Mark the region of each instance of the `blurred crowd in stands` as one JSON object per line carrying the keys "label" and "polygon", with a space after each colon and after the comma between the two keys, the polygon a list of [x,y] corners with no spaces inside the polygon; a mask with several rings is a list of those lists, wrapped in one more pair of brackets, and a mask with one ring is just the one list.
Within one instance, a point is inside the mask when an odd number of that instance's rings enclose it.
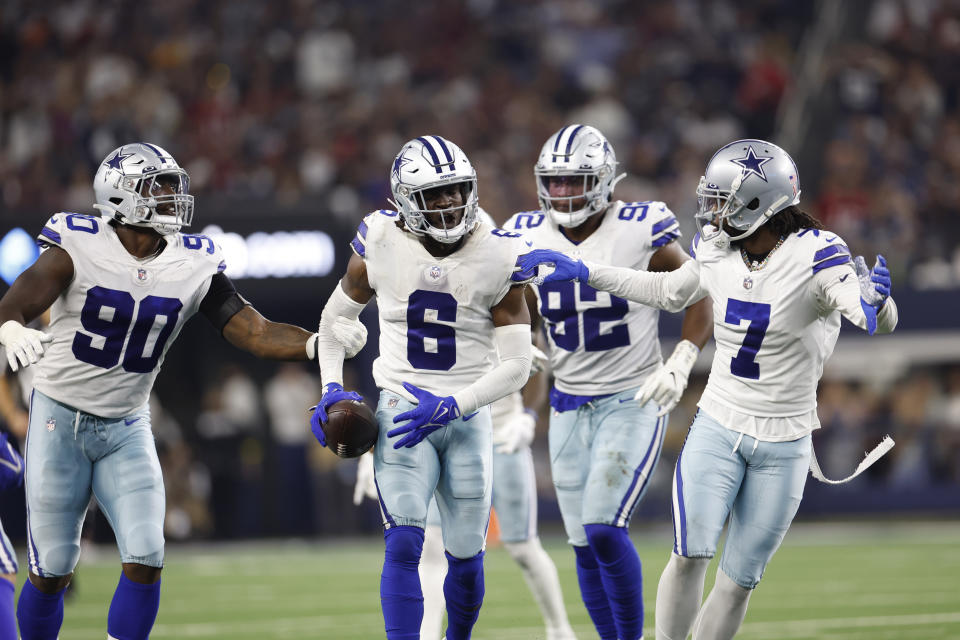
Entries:
{"label": "blurred crowd in stands", "polygon": [[[188,169],[201,223],[213,208],[229,214],[233,202],[261,202],[265,210],[302,211],[319,227],[352,228],[365,212],[386,206],[389,164],[405,139],[433,132],[457,141],[479,170],[481,205],[502,223],[513,211],[537,208],[532,168],[543,140],[567,122],[593,123],[611,139],[628,178],[617,188],[621,199],[663,199],[679,215],[686,238],[692,237],[695,187],[711,151],[736,137],[778,138],[780,115],[795,93],[798,68],[810,53],[819,3],[786,0],[639,2],[635,0],[509,0],[314,2],[307,0],[171,0],[163,3],[6,1],[0,9],[0,224],[36,230],[53,210],[92,211],[91,177],[103,156],[123,142],[145,139],[168,148]],[[960,288],[960,145],[960,6],[948,0],[877,0],[871,3],[836,3],[850,13],[819,59],[804,105],[827,116],[802,133],[798,150],[804,206],[860,253],[887,255],[898,286]],[[358,510],[350,505],[355,466],[318,447],[308,431],[305,410],[320,395],[315,370],[292,364],[251,372],[229,364],[203,390],[200,414],[184,417],[162,407],[176,398],[154,398],[153,423],[166,476],[169,539],[330,534],[377,529],[380,516],[371,502]],[[960,365],[920,368],[882,387],[825,378],[820,389],[821,431],[814,436],[824,473],[844,477],[886,432],[898,446],[852,488],[922,489],[960,483]],[[645,506],[668,518],[670,473],[704,381],[696,378],[672,418],[666,451]],[[544,414],[535,446],[543,500],[551,501]]]}
{"label": "blurred crowd in stands", "polygon": [[630,0],[575,1],[435,0],[414,3],[223,0],[179,0],[161,3],[8,1],[0,13],[0,212],[34,212],[37,225],[54,209],[90,210],[90,175],[107,152],[125,141],[143,139],[163,145],[187,166],[203,213],[215,197],[262,201],[276,207],[305,203],[320,227],[334,219],[353,225],[360,214],[384,206],[388,190],[386,167],[404,140],[430,131],[441,134],[463,146],[479,169],[481,204],[501,222],[514,211],[536,208],[532,168],[541,143],[563,124],[574,121],[597,125],[613,142],[628,179],[619,194],[632,199],[664,199],[692,229],[693,192],[709,152],[736,137],[778,137],[778,115],[791,100],[805,56],[818,60],[805,109],[829,108],[829,117],[802,133],[793,155],[807,160],[800,169],[805,205],[865,254],[886,252],[896,276],[908,275],[920,287],[946,287],[960,284],[959,226],[950,219],[960,207],[960,66],[960,7],[946,0],[879,0],[869,3],[838,3],[845,26],[817,52],[810,35],[825,27],[814,3],[785,0],[642,2]]}

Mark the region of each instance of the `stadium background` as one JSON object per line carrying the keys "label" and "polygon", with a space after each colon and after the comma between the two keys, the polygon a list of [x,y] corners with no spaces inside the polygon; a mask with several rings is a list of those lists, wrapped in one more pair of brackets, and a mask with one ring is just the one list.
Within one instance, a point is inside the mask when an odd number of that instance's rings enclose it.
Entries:
{"label": "stadium background", "polygon": [[[887,255],[902,316],[896,335],[870,339],[846,327],[820,386],[821,430],[814,439],[826,475],[842,476],[887,432],[898,442],[895,450],[856,482],[836,488],[809,481],[798,521],[865,518],[870,522],[954,519],[960,509],[960,227],[955,222],[960,200],[960,7],[947,0],[680,2],[594,1],[339,2],[223,0],[150,3],[4,1],[0,12],[0,273],[15,271],[25,243],[56,210],[93,213],[91,179],[101,158],[124,141],[146,140],[164,146],[187,168],[198,205],[191,230],[222,241],[238,289],[268,317],[312,328],[349,255],[348,242],[363,214],[387,206],[389,162],[405,140],[428,132],[459,143],[477,167],[481,205],[501,223],[514,211],[537,208],[532,167],[542,142],[570,121],[595,125],[609,137],[628,176],[616,189],[621,200],[665,200],[681,221],[686,244],[693,235],[694,188],[713,149],[737,137],[769,138],[791,151],[800,167],[803,206],[844,238],[855,253]],[[369,536],[379,533],[379,513],[370,501],[355,509],[350,502],[356,465],[319,448],[308,433],[306,409],[318,395],[318,381],[308,368],[263,363],[234,351],[200,318],[189,325],[168,356],[156,387],[155,428],[168,491],[167,535],[171,544],[225,538]],[[705,354],[683,402],[672,416],[664,458],[634,526],[669,522],[669,477],[710,361]],[[543,530],[559,532],[559,516],[549,479],[543,416],[535,443]],[[369,400],[375,396],[369,369],[376,350],[375,309],[366,310],[371,342],[348,370]],[[2,518],[11,538],[23,540],[22,497],[3,495]],[[665,352],[679,334],[677,317],[662,316]],[[90,539],[111,542],[108,524],[95,519]]]}

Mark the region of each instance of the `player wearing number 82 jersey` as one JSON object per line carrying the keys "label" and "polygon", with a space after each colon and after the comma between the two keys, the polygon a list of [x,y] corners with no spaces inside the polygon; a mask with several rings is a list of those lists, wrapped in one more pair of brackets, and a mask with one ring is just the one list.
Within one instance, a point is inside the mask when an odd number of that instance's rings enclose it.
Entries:
{"label": "player wearing number 82 jersey", "polygon": [[[699,348],[709,339],[711,323],[706,302],[695,303],[684,315],[681,343],[663,366],[661,360],[657,310],[599,290],[584,282],[546,282],[530,287],[546,329],[554,387],[550,394],[551,412],[549,438],[552,475],[566,531],[577,558],[577,569],[582,598],[601,639],[637,640],[643,634],[642,566],[626,530],[633,514],[645,493],[660,455],[668,413],[680,398]],[[689,260],[677,241],[680,236],[677,220],[665,203],[659,201],[625,202],[613,199],[617,165],[613,148],[597,128],[574,124],[562,128],[545,142],[535,168],[541,211],[517,213],[503,227],[523,234],[524,240],[538,248],[560,251],[607,265],[654,271],[671,271]]]}

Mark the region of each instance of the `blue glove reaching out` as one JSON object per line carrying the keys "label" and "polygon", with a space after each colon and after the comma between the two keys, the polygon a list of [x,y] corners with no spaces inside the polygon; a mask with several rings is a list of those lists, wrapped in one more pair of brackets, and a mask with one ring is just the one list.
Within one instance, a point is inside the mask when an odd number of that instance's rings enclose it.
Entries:
{"label": "blue glove reaching out", "polygon": [[318,404],[308,410],[313,411],[310,422],[311,426],[311,430],[321,446],[326,446],[326,437],[321,426],[327,422],[328,418],[326,411],[329,407],[342,400],[353,400],[362,402],[362,396],[356,392],[346,392],[340,383],[329,383],[323,387],[323,391],[322,396]]}
{"label": "blue glove reaching out", "polygon": [[452,396],[440,397],[404,381],[403,387],[418,399],[418,405],[410,410],[400,413],[393,418],[394,424],[409,420],[408,424],[392,429],[386,434],[389,438],[405,433],[409,433],[394,444],[395,450],[404,447],[413,447],[434,431],[445,426],[451,421],[461,417],[461,410]]}
{"label": "blue glove reaching out", "polygon": [[535,268],[542,264],[551,264],[555,266],[555,271],[543,278],[543,283],[576,280],[585,283],[589,280],[589,271],[582,261],[573,259],[561,252],[553,250],[537,249],[518,257],[512,278],[516,281],[529,279]]}
{"label": "blue glove reaching out", "polygon": [[0,489],[9,489],[22,484],[24,467],[23,460],[19,454],[8,441],[8,433],[0,433]]}
{"label": "blue glove reaching out", "polygon": [[861,295],[861,306],[866,317],[867,330],[871,336],[875,333],[877,325],[877,314],[883,306],[890,294],[892,286],[892,280],[883,255],[878,255],[875,264],[872,269],[868,269],[863,256],[857,256],[854,260],[854,266],[860,287]]}

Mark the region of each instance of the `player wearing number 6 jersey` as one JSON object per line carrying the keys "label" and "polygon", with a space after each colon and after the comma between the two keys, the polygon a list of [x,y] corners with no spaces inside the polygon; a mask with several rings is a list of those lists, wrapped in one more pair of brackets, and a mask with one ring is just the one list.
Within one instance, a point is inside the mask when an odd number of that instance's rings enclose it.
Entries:
{"label": "player wearing number 6 jersey", "polygon": [[[555,385],[550,394],[551,412],[549,438],[552,475],[569,541],[574,548],[582,599],[602,640],[637,640],[643,633],[642,581],[640,560],[628,536],[628,524],[647,487],[660,454],[668,413],[680,398],[696,356],[710,334],[709,304],[697,302],[684,317],[682,341],[663,367],[658,336],[658,310],[598,290],[584,283],[552,282],[532,286],[546,330]],[[671,271],[690,259],[676,242],[680,235],[676,218],[662,201],[624,202],[611,199],[618,178],[614,149],[599,131],[590,126],[568,125],[550,137],[544,145],[535,169],[541,211],[517,213],[503,227],[521,233],[533,247],[562,251],[604,264],[655,271]],[[643,404],[651,396],[657,402]]]}
{"label": "player wearing number 6 jersey", "polygon": [[439,136],[422,136],[405,144],[393,163],[390,186],[398,211],[377,211],[365,217],[352,244],[354,252],[341,283],[327,301],[321,320],[318,347],[324,391],[314,417],[315,434],[326,419],[326,408],[344,397],[360,397],[342,390],[342,349],[331,326],[338,316],[354,320],[376,294],[380,328],[379,356],[373,364],[374,379],[381,391],[376,412],[381,432],[374,451],[375,477],[385,530],[385,557],[380,590],[387,637],[392,640],[419,638],[424,602],[417,569],[423,544],[428,505],[435,492],[441,516],[448,568],[444,586],[448,616],[447,639],[468,639],[483,600],[483,550],[491,503],[491,416],[486,405],[522,387],[531,364],[529,315],[521,286],[510,282],[517,256],[527,248],[518,236],[477,220],[477,182],[475,170],[459,147]]}
{"label": "player wearing number 6 jersey", "polygon": [[[723,147],[711,158],[698,188],[700,232],[691,246],[696,259],[670,274],[652,274],[575,260],[554,251],[534,251],[517,262],[525,270],[547,262],[557,266],[546,282],[574,279],[619,296],[668,310],[676,310],[707,295],[712,299],[717,348],[706,388],[675,469],[673,507],[675,542],[673,553],[659,583],[656,613],[657,640],[683,640],[692,629],[694,640],[732,639],[743,620],[749,597],[782,540],[799,506],[808,467],[822,480],[812,455],[810,432],[820,427],[816,411],[816,386],[838,336],[841,314],[871,334],[892,332],[897,322],[897,308],[889,296],[891,281],[882,256],[870,271],[861,257],[853,261],[844,242],[798,208],[800,190],[796,166],[785,150],[763,140],[739,140]],[[704,575],[728,516],[729,529],[714,588],[701,607]],[[888,439],[859,466],[857,474],[893,444]]]}
{"label": "player wearing number 6 jersey", "polygon": [[[19,277],[0,301],[0,339],[13,369],[30,364],[38,368],[30,403],[26,455],[26,487],[29,578],[19,597],[17,615],[23,640],[55,640],[63,619],[63,596],[79,557],[81,525],[92,493],[113,526],[123,565],[107,618],[107,638],[135,640],[148,638],[158,610],[164,551],[163,527],[165,500],[161,472],[151,431],[148,396],[167,351],[187,320],[200,310],[230,343],[261,358],[307,360],[316,354],[316,335],[294,326],[267,321],[239,296],[224,272],[224,258],[209,238],[178,233],[192,219],[193,207],[187,174],[166,151],[149,143],[132,143],[112,151],[100,166],[93,182],[101,217],[60,212],[49,219],[37,238],[44,249],[36,262]],[[23,326],[51,306],[51,323],[44,333]]]}

